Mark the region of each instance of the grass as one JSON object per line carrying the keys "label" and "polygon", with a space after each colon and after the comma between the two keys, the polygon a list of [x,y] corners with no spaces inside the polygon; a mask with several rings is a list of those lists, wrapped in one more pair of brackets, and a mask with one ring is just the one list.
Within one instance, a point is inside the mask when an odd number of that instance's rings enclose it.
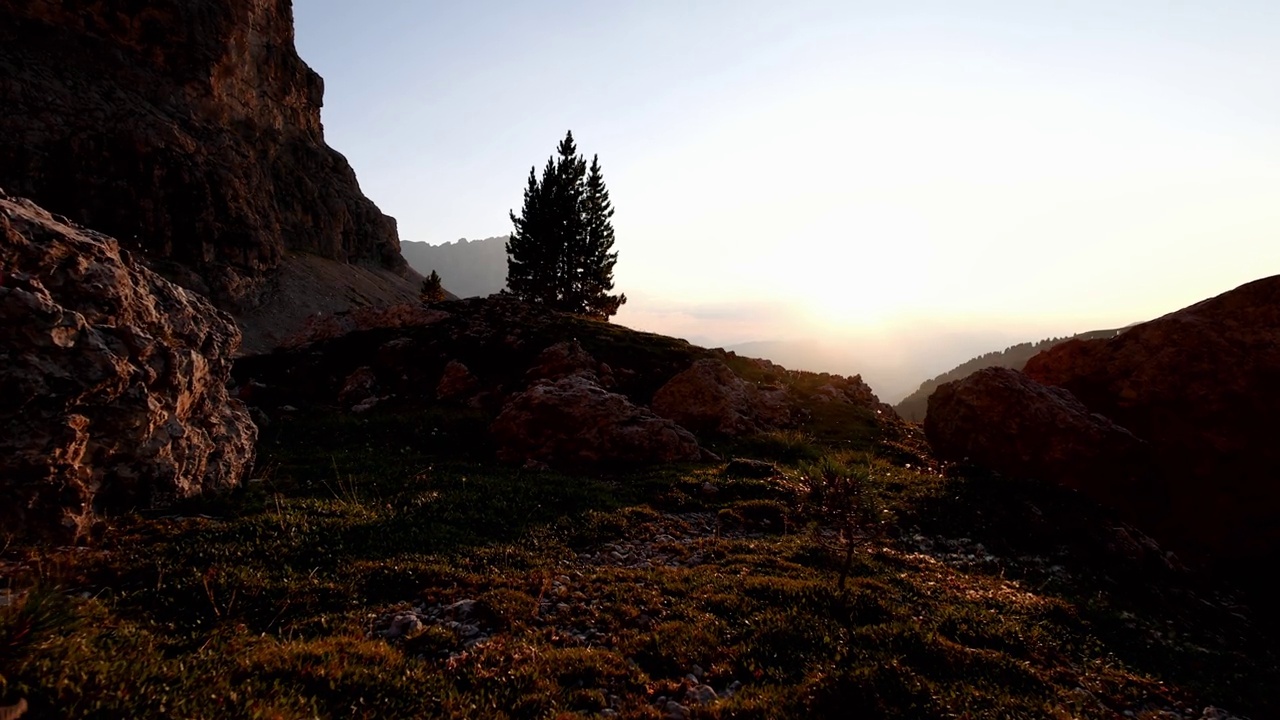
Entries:
{"label": "grass", "polygon": [[[979,477],[949,478],[887,460],[867,437],[827,441],[831,426],[771,436],[730,447],[779,464],[784,474],[772,480],[728,479],[714,466],[669,467],[587,477],[528,472],[492,463],[480,415],[432,409],[410,415],[348,416],[318,412],[274,422],[264,434],[260,476],[229,497],[117,521],[96,550],[9,548],[9,583],[32,590],[0,612],[0,706],[25,697],[32,717],[481,718],[661,717],[660,698],[684,701],[695,676],[723,696],[712,703],[690,705],[693,718],[870,717],[901,718],[1104,718],[1213,704],[1261,718],[1279,711],[1269,690],[1280,683],[1274,651],[1215,589],[1116,551],[1099,510],[1055,489]],[[857,546],[840,589],[846,558],[806,488],[806,472],[855,467],[879,524],[873,540]],[[464,630],[438,621],[391,640],[377,634],[398,611],[444,607],[474,599],[470,622],[486,639],[469,646]],[[644,566],[610,558],[644,547],[661,547],[673,559]]]}

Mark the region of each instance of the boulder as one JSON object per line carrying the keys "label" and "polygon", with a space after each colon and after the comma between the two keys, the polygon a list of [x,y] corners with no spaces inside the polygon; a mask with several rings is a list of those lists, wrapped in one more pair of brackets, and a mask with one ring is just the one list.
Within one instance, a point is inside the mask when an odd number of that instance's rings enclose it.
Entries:
{"label": "boulder", "polygon": [[436,398],[442,401],[464,400],[475,395],[480,386],[479,380],[471,372],[466,365],[456,360],[451,360],[445,367],[436,388]]}
{"label": "boulder", "polygon": [[1252,282],[1224,294],[1132,328],[1114,338],[1069,341],[1032,357],[1024,371],[1039,382],[1067,389],[1089,408],[1110,418],[1151,444],[1156,472],[1162,477],[1159,494],[1150,501],[1166,509],[1158,524],[1148,528],[1162,543],[1200,550],[1220,558],[1245,558],[1280,554],[1280,426],[1275,412],[1280,405],[1280,275]]}
{"label": "boulder", "polygon": [[789,424],[794,410],[792,400],[784,388],[771,386],[760,388],[741,379],[724,363],[716,359],[702,359],[664,384],[654,396],[651,406],[655,413],[695,432],[737,436],[753,434]]}
{"label": "boulder", "polygon": [[577,375],[554,381],[540,381],[526,391],[512,396],[490,428],[499,449],[499,458],[506,462],[523,463],[531,460],[562,469],[576,470],[611,466],[691,461],[701,460],[705,455],[693,435],[680,426],[630,402],[625,396],[606,391],[588,377]]}
{"label": "boulder", "polygon": [[1122,505],[1139,501],[1150,486],[1145,475],[1149,458],[1148,446],[1126,429],[1090,411],[1067,390],[1040,385],[1016,370],[995,367],[981,370],[965,378],[942,385],[930,397],[924,428],[928,439],[939,459],[963,461],[1013,477],[1041,479],[1082,491],[1099,501]]}
{"label": "boulder", "polygon": [[56,218],[30,202],[0,195],[0,532],[73,541],[89,531],[96,513],[138,507],[236,486],[253,461],[257,431],[242,403],[228,397],[225,387],[240,334],[230,318],[203,299],[155,275],[106,236]]}

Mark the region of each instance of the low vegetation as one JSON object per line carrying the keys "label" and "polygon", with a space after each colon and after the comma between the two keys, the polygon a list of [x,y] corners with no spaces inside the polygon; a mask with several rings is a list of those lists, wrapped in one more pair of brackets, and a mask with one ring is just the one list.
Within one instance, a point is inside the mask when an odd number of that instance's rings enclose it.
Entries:
{"label": "low vegetation", "polygon": [[426,718],[662,717],[1113,718],[1130,711],[1134,717],[1196,717],[1208,703],[1262,718],[1278,710],[1271,689],[1280,685],[1275,652],[1231,597],[1177,569],[1125,554],[1101,512],[1058,490],[978,476],[948,478],[887,448],[871,434],[829,443],[836,431],[821,427],[716,446],[717,452],[771,461],[781,471],[771,478],[727,477],[721,465],[659,468],[606,476],[574,477],[496,465],[479,415],[431,410],[409,414],[280,416],[264,432],[259,475],[231,497],[118,520],[95,549],[8,548],[3,569],[15,593],[0,613],[0,706],[26,699],[31,717]]}

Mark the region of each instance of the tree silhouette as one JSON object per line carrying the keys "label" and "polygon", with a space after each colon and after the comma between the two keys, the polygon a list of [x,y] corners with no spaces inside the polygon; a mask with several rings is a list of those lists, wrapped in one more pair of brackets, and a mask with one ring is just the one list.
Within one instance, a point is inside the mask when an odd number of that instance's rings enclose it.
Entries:
{"label": "tree silhouette", "polygon": [[526,301],[558,310],[608,320],[626,300],[625,295],[610,295],[617,255],[614,251],[613,210],[597,157],[593,157],[589,173],[584,157],[579,154],[571,132],[557,146],[557,155],[549,158],[539,181],[535,168],[531,168],[524,194],[524,201],[521,214],[509,213],[515,229],[506,245],[508,256],[507,287],[512,294]]}
{"label": "tree silhouette", "polygon": [[447,296],[442,285],[442,281],[437,272],[433,269],[429,275],[424,280],[420,292],[420,298],[423,303],[433,303],[445,300]]}

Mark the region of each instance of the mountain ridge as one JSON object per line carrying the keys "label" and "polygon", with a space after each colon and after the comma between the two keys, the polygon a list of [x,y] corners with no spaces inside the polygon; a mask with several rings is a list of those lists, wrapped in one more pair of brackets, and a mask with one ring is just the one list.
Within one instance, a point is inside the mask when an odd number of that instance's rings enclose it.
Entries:
{"label": "mountain ridge", "polygon": [[505,244],[509,236],[505,235],[473,240],[462,238],[451,243],[433,244],[417,241],[401,241],[401,252],[406,261],[414,270],[423,275],[427,275],[434,270],[441,276],[443,285],[451,292],[460,297],[486,296],[501,290],[506,286],[506,251]]}

